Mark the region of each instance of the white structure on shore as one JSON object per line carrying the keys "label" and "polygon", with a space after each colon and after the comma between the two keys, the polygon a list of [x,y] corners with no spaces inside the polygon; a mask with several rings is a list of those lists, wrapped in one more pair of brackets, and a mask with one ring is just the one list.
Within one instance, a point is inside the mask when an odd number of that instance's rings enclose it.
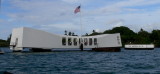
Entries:
{"label": "white structure on shore", "polygon": [[101,48],[105,49],[110,48],[108,49],[115,48],[120,48],[122,46],[121,42],[121,38],[119,33],[113,34],[107,34],[92,36],[82,36],[84,37],[74,36],[58,35],[49,33],[44,31],[34,29],[25,27],[21,28],[19,28],[13,29],[12,34],[10,45],[10,48],[14,51],[21,51],[26,48],[33,49],[51,49],[60,48],[64,48],[65,51],[65,48],[79,48],[81,44],[81,40],[82,40],[83,46],[83,48]]}

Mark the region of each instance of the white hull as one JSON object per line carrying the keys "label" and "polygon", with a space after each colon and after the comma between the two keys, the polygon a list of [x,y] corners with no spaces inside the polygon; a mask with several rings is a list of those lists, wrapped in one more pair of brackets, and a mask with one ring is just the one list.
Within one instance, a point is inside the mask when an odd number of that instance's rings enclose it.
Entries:
{"label": "white hull", "polygon": [[154,45],[152,44],[127,44],[129,45],[125,45],[125,49],[154,49]]}

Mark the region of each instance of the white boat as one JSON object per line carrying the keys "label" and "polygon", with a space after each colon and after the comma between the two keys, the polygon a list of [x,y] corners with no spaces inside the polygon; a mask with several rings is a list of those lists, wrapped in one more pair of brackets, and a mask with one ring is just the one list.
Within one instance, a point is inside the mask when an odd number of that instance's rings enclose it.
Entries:
{"label": "white boat", "polygon": [[0,52],[0,54],[4,54],[4,52]]}
{"label": "white boat", "polygon": [[41,50],[45,51],[50,51],[50,49],[68,49],[79,49],[82,44],[83,46],[81,48],[82,51],[84,47],[85,48],[89,48],[93,50],[100,51],[120,51],[121,46],[122,46],[120,34],[119,33],[111,34],[107,34],[92,36],[75,36],[59,35],[50,33],[43,31],[30,28],[24,27],[23,28],[19,28],[13,29],[11,39],[10,45],[10,49],[14,51],[23,51],[24,49],[28,49],[34,51],[41,51]]}
{"label": "white boat", "polygon": [[4,54],[4,53],[0,48],[0,54]]}
{"label": "white boat", "polygon": [[147,49],[151,50],[154,49],[154,44],[126,44],[125,47],[125,49],[133,49],[137,50],[135,49],[139,50],[143,49],[146,50],[144,49],[149,50]]}

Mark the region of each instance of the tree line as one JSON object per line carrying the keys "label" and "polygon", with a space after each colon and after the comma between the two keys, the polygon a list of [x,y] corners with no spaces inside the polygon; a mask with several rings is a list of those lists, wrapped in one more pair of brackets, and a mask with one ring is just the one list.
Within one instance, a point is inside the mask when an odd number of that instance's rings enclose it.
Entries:
{"label": "tree line", "polygon": [[7,40],[0,39],[0,47],[9,47],[11,38],[11,35],[10,34],[8,38],[7,39]]}
{"label": "tree line", "polygon": [[105,31],[100,33],[98,32],[93,31],[93,33],[87,36],[99,35],[102,34],[107,34],[120,33],[121,37],[122,45],[124,46],[126,44],[154,44],[156,48],[157,47],[160,47],[160,30],[152,30],[151,33],[150,33],[146,31],[141,28],[139,32],[135,32],[127,27],[123,26],[119,26],[121,27],[114,27],[113,29],[109,30],[105,30]]}

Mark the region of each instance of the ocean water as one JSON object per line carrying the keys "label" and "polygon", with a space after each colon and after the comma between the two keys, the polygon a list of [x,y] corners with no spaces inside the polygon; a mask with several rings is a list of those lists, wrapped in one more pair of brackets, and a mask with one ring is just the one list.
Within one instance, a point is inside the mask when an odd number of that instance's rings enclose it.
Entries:
{"label": "ocean water", "polygon": [[124,50],[123,48],[121,52],[104,52],[84,51],[71,51],[51,52],[47,52],[39,53],[41,52],[36,53],[30,52],[32,53],[18,53],[20,52],[12,53],[7,53],[0,55],[0,74],[3,74],[5,71],[8,72],[15,74],[137,74],[152,73],[156,74],[160,73],[160,48],[156,48],[153,50]]}

